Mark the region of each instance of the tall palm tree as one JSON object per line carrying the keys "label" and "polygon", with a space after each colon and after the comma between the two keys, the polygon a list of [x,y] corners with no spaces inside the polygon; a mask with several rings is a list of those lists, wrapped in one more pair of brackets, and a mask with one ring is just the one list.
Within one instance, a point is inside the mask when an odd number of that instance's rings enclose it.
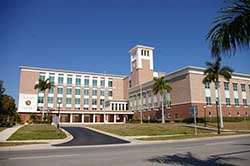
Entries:
{"label": "tall palm tree", "polygon": [[[34,89],[38,89],[38,90],[43,92],[45,93],[46,90],[54,87],[54,83],[49,81],[49,79],[44,80],[40,79],[39,79],[38,83],[34,86]],[[44,119],[44,108],[43,106],[42,115],[42,119]],[[46,99],[45,95],[44,94],[43,102],[44,104]]]}
{"label": "tall palm tree", "polygon": [[218,11],[220,14],[213,22],[213,26],[210,30],[207,35],[207,40],[209,40],[209,43],[211,48],[211,52],[213,57],[219,56],[222,53],[234,53],[238,49],[242,49],[249,48],[250,44],[250,0],[234,0],[230,1],[227,1],[232,3],[229,7],[223,8]]}
{"label": "tall palm tree", "polygon": [[172,88],[169,84],[169,82],[163,77],[159,77],[161,78],[154,78],[153,93],[155,95],[160,94],[161,99],[162,119],[162,123],[165,123],[164,106],[163,103],[163,99],[165,92],[169,92],[173,89]]}
{"label": "tall palm tree", "polygon": [[[217,120],[218,134],[220,134],[220,128],[223,127],[223,117],[221,107],[221,101],[220,88],[220,84],[219,80],[220,76],[224,77],[224,79],[228,81],[231,79],[231,74],[232,76],[233,69],[227,66],[223,67],[221,67],[221,57],[217,57],[214,63],[208,62],[206,62],[207,69],[204,72],[205,77],[204,77],[203,81],[204,85],[206,82],[214,82],[215,86],[215,89],[217,89],[218,95],[219,100],[216,103]],[[218,105],[219,103],[219,107],[218,109]]]}

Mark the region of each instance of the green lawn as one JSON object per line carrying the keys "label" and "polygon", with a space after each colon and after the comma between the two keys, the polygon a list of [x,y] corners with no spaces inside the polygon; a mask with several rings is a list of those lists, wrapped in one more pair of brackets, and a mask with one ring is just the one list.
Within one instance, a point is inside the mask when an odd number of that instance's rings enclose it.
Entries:
{"label": "green lawn", "polygon": [[24,145],[37,144],[47,144],[47,142],[0,142],[0,147],[16,146]]}
{"label": "green lawn", "polygon": [[0,127],[0,132],[6,129],[8,127]]}
{"label": "green lawn", "polygon": [[59,130],[54,126],[50,125],[46,125],[43,124],[39,125],[26,125],[16,131],[12,136],[7,139],[10,140],[36,140],[57,139],[61,139],[66,138],[66,134],[60,130]]}
{"label": "green lawn", "polygon": [[[224,122],[224,129],[228,129],[241,130],[250,130],[250,122],[248,119],[247,121],[235,122]],[[217,123],[207,123],[207,127],[217,128]],[[203,123],[199,123],[200,126],[204,126],[204,124]]]}
{"label": "green lawn", "polygon": [[198,138],[210,137],[211,139],[211,137],[222,136],[238,135],[246,134],[250,134],[248,133],[223,133],[219,135],[214,133],[202,133],[204,134],[193,135],[195,134],[190,134],[178,136],[164,137],[151,137],[143,138],[139,138],[136,140],[148,141],[152,141],[167,140],[174,140],[183,139]]}
{"label": "green lawn", "polygon": [[[142,124],[112,124],[102,125],[104,124],[96,125],[89,125],[89,127],[94,128],[100,130],[118,135],[125,136],[146,136],[165,135],[184,134],[190,134],[194,133],[194,129],[186,127],[181,126],[181,124],[173,124],[169,123],[163,124],[149,123],[146,123]],[[198,133],[210,133],[210,131],[202,130],[198,130]]]}

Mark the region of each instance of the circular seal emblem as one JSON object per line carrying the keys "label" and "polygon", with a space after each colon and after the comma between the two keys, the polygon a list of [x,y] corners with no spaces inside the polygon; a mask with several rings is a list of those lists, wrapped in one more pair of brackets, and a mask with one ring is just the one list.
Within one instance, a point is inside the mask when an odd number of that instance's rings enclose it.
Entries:
{"label": "circular seal emblem", "polygon": [[25,103],[27,106],[31,105],[31,101],[30,100],[26,100],[28,101],[25,101]]}

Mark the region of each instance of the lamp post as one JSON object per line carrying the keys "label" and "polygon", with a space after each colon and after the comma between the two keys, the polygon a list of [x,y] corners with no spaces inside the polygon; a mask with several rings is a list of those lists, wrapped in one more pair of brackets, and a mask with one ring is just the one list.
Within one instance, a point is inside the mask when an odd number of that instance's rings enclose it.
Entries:
{"label": "lamp post", "polygon": [[60,124],[60,105],[62,102],[60,98],[58,101],[58,120],[57,127],[59,130]]}
{"label": "lamp post", "polygon": [[143,119],[142,111],[143,113],[142,100],[142,85],[140,85],[140,101],[141,99],[140,104],[141,104],[140,107],[141,107],[140,110],[141,108],[140,113],[140,121],[141,125],[143,122],[142,117]]}
{"label": "lamp post", "polygon": [[204,110],[204,127],[206,127],[206,121],[207,123],[206,116],[206,105],[203,106]]}

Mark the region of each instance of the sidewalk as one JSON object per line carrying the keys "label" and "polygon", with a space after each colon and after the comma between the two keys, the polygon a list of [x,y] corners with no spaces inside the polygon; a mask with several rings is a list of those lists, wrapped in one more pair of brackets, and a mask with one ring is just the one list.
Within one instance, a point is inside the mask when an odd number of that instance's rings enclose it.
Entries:
{"label": "sidewalk", "polygon": [[15,125],[17,126],[12,126],[14,127],[7,128],[1,132],[0,133],[0,142],[8,141],[6,140],[15,132],[24,125]]}

